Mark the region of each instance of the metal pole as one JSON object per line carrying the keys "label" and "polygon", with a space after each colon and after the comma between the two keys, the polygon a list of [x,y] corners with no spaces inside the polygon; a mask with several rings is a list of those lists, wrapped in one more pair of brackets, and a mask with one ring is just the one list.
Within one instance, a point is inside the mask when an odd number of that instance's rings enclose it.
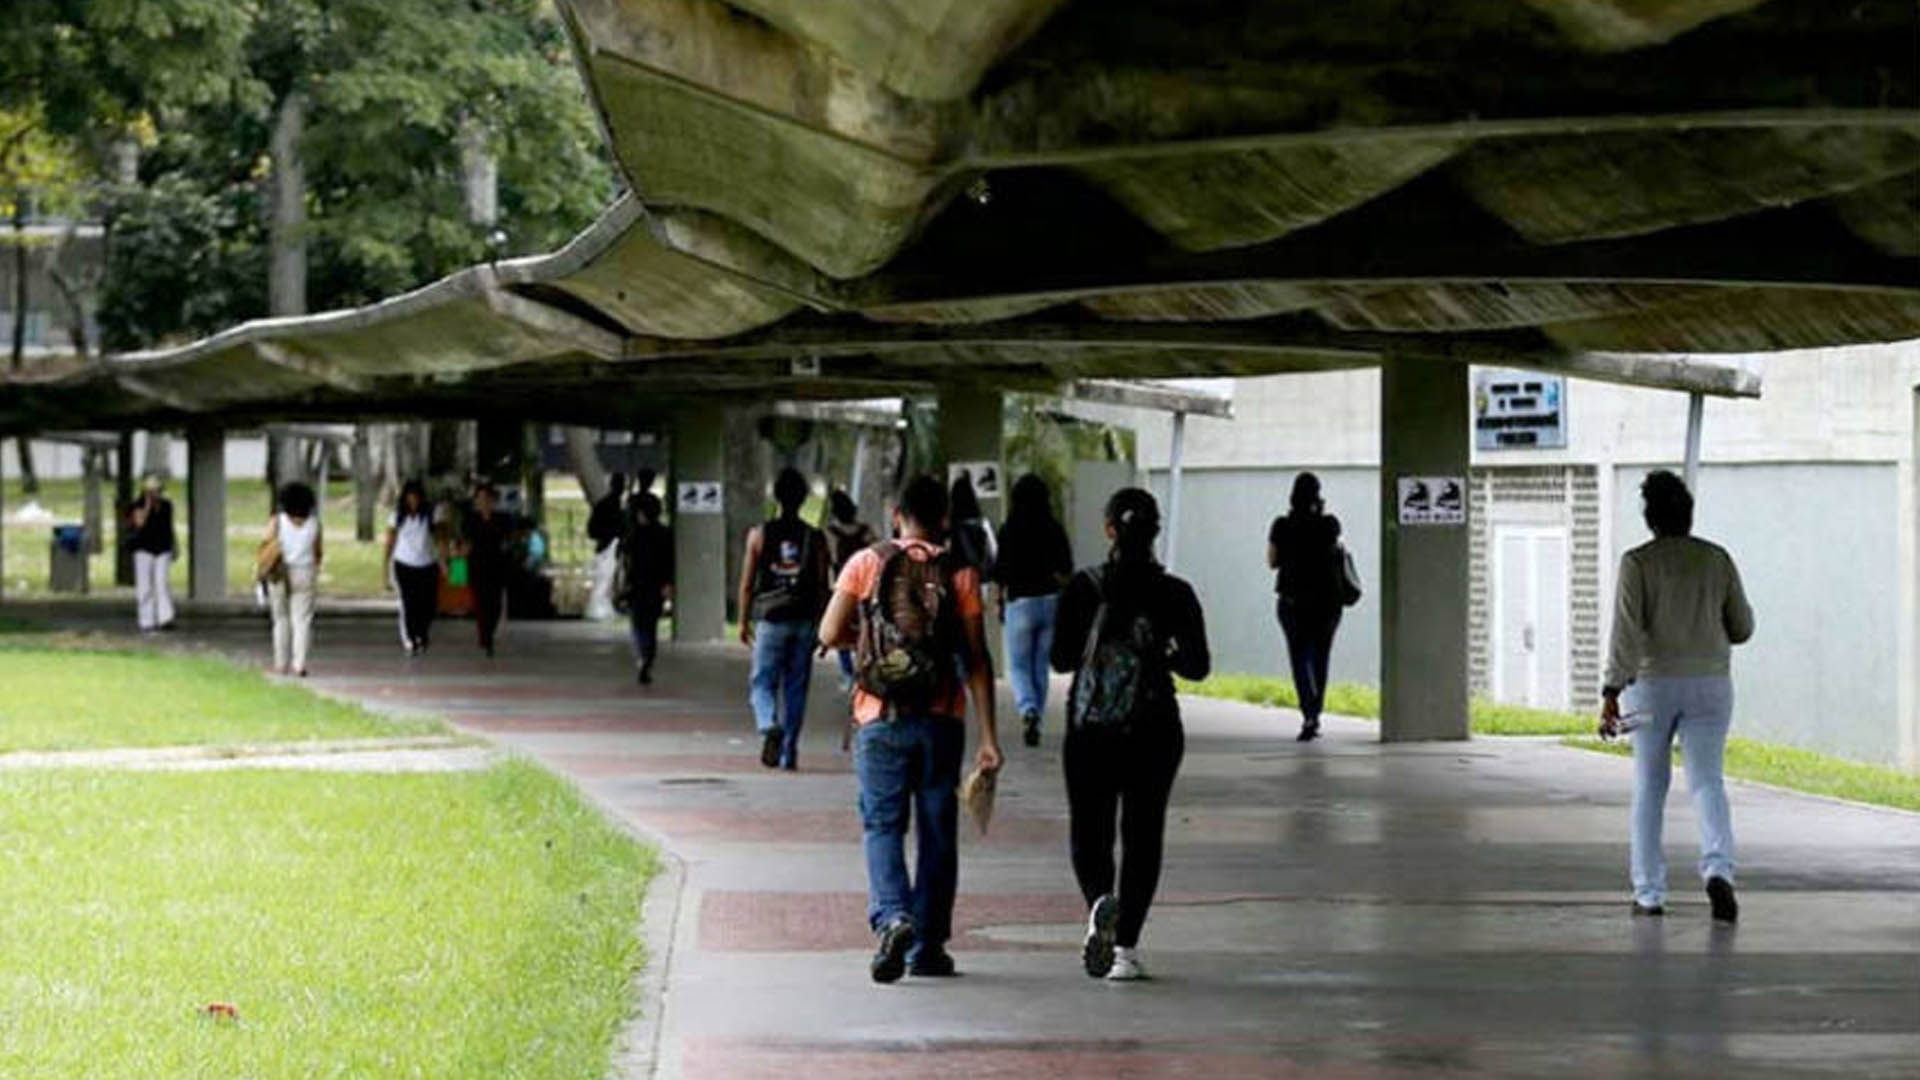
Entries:
{"label": "metal pole", "polygon": [[850,479],[849,495],[856,507],[864,511],[865,506],[863,492],[867,446],[867,433],[864,425],[856,428]]}
{"label": "metal pole", "polygon": [[1704,394],[1694,391],[1689,398],[1688,422],[1685,449],[1684,478],[1687,489],[1697,497],[1699,467],[1704,404]]}
{"label": "metal pole", "polygon": [[1184,436],[1186,412],[1176,410],[1172,415],[1172,420],[1168,508],[1164,548],[1166,568],[1170,571],[1177,567],[1178,540],[1181,520],[1181,500]]}

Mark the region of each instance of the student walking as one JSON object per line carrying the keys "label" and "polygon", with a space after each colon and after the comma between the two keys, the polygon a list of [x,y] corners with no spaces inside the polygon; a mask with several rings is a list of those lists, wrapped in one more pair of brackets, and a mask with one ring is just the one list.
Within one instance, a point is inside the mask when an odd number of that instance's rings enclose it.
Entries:
{"label": "student walking", "polygon": [[386,537],[384,560],[390,568],[388,587],[398,592],[400,632],[403,647],[409,655],[419,655],[427,651],[432,622],[437,609],[440,574],[439,558],[433,533],[433,508],[420,481],[410,479],[403,487]]}
{"label": "student walking", "polygon": [[275,673],[306,677],[318,576],[324,553],[322,535],[314,491],[304,483],[295,482],[284,485],[279,496],[280,510],[269,519],[264,541],[278,544],[278,568],[268,582]]}
{"label": "student walking", "polygon": [[463,538],[462,549],[468,564],[468,579],[474,598],[478,645],[490,659],[495,655],[496,637],[504,609],[509,563],[510,522],[496,510],[497,491],[490,483],[481,483],[475,490],[472,505],[462,522]]}
{"label": "student walking", "polygon": [[1309,471],[1296,475],[1288,513],[1275,518],[1270,528],[1267,549],[1268,566],[1276,571],[1277,615],[1287,646],[1289,660],[1303,721],[1298,740],[1305,742],[1318,737],[1328,682],[1331,650],[1344,605],[1358,599],[1357,584],[1345,582],[1345,553],[1340,543],[1341,527],[1338,517],[1325,513],[1319,478]]}
{"label": "student walking", "polygon": [[165,498],[163,481],[157,474],[145,478],[142,496],[127,511],[133,534],[131,538],[136,584],[137,625],[142,634],[173,629],[176,615],[169,582],[170,568],[178,553],[171,500]]}
{"label": "student walking", "polygon": [[[1062,596],[1052,652],[1054,670],[1074,673],[1062,757],[1069,803],[1071,858],[1076,879],[1089,910],[1082,963],[1088,976],[1126,982],[1147,977],[1136,949],[1160,877],[1167,805],[1184,750],[1184,735],[1172,676],[1203,680],[1212,666],[1202,610],[1190,584],[1168,573],[1154,560],[1153,545],[1161,527],[1158,506],[1150,493],[1132,487],[1115,493],[1106,509],[1106,531],[1113,545],[1107,564],[1075,574]],[[1116,814],[1122,855],[1117,875],[1114,854]]]}
{"label": "student walking", "polygon": [[1060,591],[1073,573],[1071,547],[1065,530],[1053,514],[1050,489],[1040,477],[1027,473],[1013,485],[1009,514],[1000,535],[992,579],[998,587],[1006,661],[1016,705],[1022,720],[1024,745],[1038,747],[1049,684],[1049,660]]}
{"label": "student walking", "polygon": [[949,547],[951,553],[961,566],[977,571],[982,587],[991,577],[998,555],[997,539],[992,524],[983,511],[971,476],[963,472],[953,483],[949,495],[950,524]]}
{"label": "student walking", "polygon": [[750,700],[762,744],[762,765],[794,771],[810,683],[817,625],[829,591],[829,554],[824,533],[800,519],[799,512],[811,489],[800,472],[787,467],[777,477],[774,490],[779,516],[748,532],[739,588],[740,640],[752,649]]}
{"label": "student walking", "polygon": [[[879,942],[869,970],[874,982],[893,983],[910,970],[915,976],[942,977],[957,973],[947,947],[957,883],[958,781],[966,736],[964,720],[969,693],[981,728],[976,764],[985,774],[1001,767],[978,572],[958,564],[939,544],[948,515],[948,492],[934,477],[922,476],[908,484],[892,517],[898,538],[856,553],[842,572],[820,627],[820,652],[857,643],[857,676],[852,710],[857,724],[855,770],[869,884],[869,923]],[[910,819],[917,842],[916,866],[910,877],[903,845]]]}
{"label": "student walking", "polygon": [[1692,536],[1693,498],[1680,478],[1667,470],[1651,472],[1641,486],[1645,522],[1655,538],[1623,555],[1619,570],[1614,620],[1604,686],[1600,733],[1604,738],[1631,732],[1635,765],[1630,871],[1635,916],[1662,916],[1668,887],[1662,844],[1664,809],[1670,782],[1672,744],[1678,737],[1699,830],[1700,872],[1715,920],[1732,923],[1739,917],[1734,887],[1734,839],[1722,768],[1733,703],[1730,663],[1731,648],[1751,638],[1755,620],[1733,560],[1723,548]]}
{"label": "student walking", "polygon": [[626,524],[626,516],[622,506],[626,488],[626,479],[623,473],[614,473],[610,478],[607,492],[592,504],[586,531],[595,548],[586,617],[593,620],[611,619],[615,613],[612,594],[618,559],[616,548]]}
{"label": "student walking", "polygon": [[666,602],[671,599],[675,569],[672,532],[659,521],[664,510],[660,499],[649,491],[642,491],[630,499],[628,527],[617,546],[621,569],[620,577],[629,621],[638,684],[650,685],[658,648],[658,626]]}
{"label": "student walking", "polygon": [[[829,518],[825,527],[831,555],[831,578],[836,581],[849,560],[857,553],[873,545],[877,541],[872,527],[858,519],[858,508],[851,496],[843,490],[835,489],[829,494]],[[854,654],[851,648],[841,648],[837,652],[841,675],[841,690],[850,695],[854,684]]]}

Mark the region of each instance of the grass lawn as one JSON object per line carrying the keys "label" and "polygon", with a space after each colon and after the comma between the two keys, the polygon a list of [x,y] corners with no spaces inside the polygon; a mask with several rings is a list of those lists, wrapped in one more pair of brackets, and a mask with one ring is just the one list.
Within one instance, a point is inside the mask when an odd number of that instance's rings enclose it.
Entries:
{"label": "grass lawn", "polygon": [[[1812,793],[1920,811],[1920,776],[1805,750],[1732,737],[1726,746],[1725,771],[1730,776]],[[1470,730],[1480,735],[1559,735],[1566,746],[1619,754],[1631,753],[1625,741],[1605,742],[1594,736],[1598,718],[1493,703],[1476,699],[1470,705]],[[1182,692],[1274,707],[1297,708],[1298,699],[1290,680],[1271,677],[1227,674],[1212,677],[1202,683],[1180,682]],[[1360,684],[1334,683],[1328,689],[1326,709],[1331,714],[1378,720],[1379,694],[1376,688]]]}
{"label": "grass lawn", "polygon": [[[438,775],[344,775],[262,770],[191,774],[37,771],[9,774],[0,792],[0,1033],[0,1076],[62,1078],[593,1077],[605,1076],[614,1040],[631,1008],[631,979],[644,957],[635,931],[654,856],[589,808],[571,788],[530,764],[514,762],[477,773]],[[216,1001],[236,1007],[238,1020],[214,1019],[204,1009]]]}
{"label": "grass lawn", "polygon": [[434,733],[444,730],[436,721],[387,717],[266,679],[263,675],[211,656],[182,656],[142,650],[108,651],[30,635],[0,641],[0,751],[233,743]]}

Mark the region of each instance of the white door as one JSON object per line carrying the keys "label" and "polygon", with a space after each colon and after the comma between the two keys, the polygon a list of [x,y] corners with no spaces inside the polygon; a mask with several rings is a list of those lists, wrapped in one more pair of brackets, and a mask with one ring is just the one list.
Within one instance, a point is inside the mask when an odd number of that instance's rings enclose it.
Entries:
{"label": "white door", "polygon": [[1494,562],[1492,607],[1494,618],[1493,690],[1497,701],[1559,711],[1569,707],[1569,538],[1565,528],[1496,526],[1494,530]]}

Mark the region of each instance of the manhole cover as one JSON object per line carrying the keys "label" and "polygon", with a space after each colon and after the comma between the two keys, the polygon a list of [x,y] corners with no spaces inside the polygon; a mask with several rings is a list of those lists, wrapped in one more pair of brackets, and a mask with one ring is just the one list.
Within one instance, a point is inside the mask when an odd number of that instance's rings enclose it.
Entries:
{"label": "manhole cover", "polygon": [[659,783],[670,786],[728,786],[732,781],[718,777],[674,777],[664,779]]}

